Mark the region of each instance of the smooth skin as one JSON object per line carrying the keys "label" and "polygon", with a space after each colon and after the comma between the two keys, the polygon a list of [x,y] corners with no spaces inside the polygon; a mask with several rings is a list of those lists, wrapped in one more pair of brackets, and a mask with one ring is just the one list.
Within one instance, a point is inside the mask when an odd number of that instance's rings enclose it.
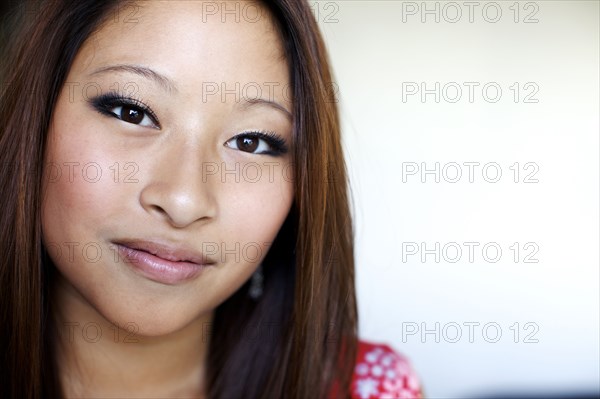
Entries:
{"label": "smooth skin", "polygon": [[[279,36],[265,9],[257,21],[229,14],[223,23],[221,13],[210,16],[201,1],[154,1],[137,5],[132,23],[133,7],[113,17],[83,45],[75,59],[53,113],[44,163],[47,177],[43,188],[42,223],[44,242],[60,275],[53,289],[52,302],[57,308],[59,339],[57,345],[60,375],[67,397],[201,397],[205,395],[204,371],[209,339],[208,333],[214,309],[246,282],[264,258],[291,208],[294,193],[290,174],[292,126],[288,68]],[[119,257],[112,242],[121,239],[158,240],[182,244],[201,252],[212,242],[214,263],[194,279],[175,284],[166,284],[146,278]],[[161,126],[155,126],[147,114],[137,112],[138,120],[118,107],[110,111],[116,115],[102,115],[87,101],[109,91],[130,95],[152,108]],[[279,156],[259,153],[269,145],[261,140],[257,151],[240,148],[233,137],[248,130],[272,130],[284,139],[290,151]],[[123,70],[95,71],[117,65],[144,66],[168,79],[171,83]],[[207,95],[207,87],[213,94],[215,85],[238,93]],[[214,166],[240,172],[226,174],[214,173]],[[243,88],[258,85],[264,90],[243,92]],[[259,96],[267,102],[245,101]]]}

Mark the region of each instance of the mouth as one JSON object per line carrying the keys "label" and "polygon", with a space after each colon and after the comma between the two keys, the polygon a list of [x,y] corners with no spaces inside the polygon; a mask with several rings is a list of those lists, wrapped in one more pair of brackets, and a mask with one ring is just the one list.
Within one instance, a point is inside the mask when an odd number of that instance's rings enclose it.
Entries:
{"label": "mouth", "polygon": [[149,241],[124,240],[112,242],[117,247],[117,251],[121,258],[137,273],[153,281],[169,285],[179,284],[195,278],[205,269],[217,263],[206,257],[201,253],[178,246]]}

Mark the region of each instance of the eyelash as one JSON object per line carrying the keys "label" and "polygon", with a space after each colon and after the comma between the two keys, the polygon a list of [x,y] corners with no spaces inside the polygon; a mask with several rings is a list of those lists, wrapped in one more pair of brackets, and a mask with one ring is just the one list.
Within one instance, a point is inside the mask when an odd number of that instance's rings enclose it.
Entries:
{"label": "eyelash", "polygon": [[[124,97],[114,92],[110,92],[95,98],[88,101],[100,114],[110,116],[122,120],[118,115],[110,110],[116,107],[125,106],[136,108],[146,114],[156,126],[159,130],[161,126],[155,113],[140,99]],[[255,155],[267,155],[276,156],[286,154],[288,150],[285,140],[275,132],[271,131],[252,130],[243,132],[229,139],[226,143],[242,137],[247,137],[265,140],[272,150],[259,153]]]}
{"label": "eyelash", "polygon": [[245,131],[233,137],[226,142],[229,142],[235,140],[241,137],[247,137],[265,140],[272,149],[273,150],[268,151],[264,151],[260,153],[256,153],[256,155],[268,155],[275,156],[282,155],[288,152],[288,148],[284,139],[276,133],[272,131]]}
{"label": "eyelash", "polygon": [[114,92],[109,92],[89,101],[96,110],[102,114],[122,119],[120,117],[111,111],[111,109],[121,106],[127,106],[138,109],[145,113],[160,130],[161,126],[156,115],[142,100],[128,97],[124,97]]}

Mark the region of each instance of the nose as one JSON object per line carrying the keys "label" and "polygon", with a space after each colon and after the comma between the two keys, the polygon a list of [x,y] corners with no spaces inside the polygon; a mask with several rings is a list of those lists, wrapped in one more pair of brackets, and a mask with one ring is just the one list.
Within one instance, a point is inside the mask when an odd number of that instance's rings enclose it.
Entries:
{"label": "nose", "polygon": [[161,149],[160,153],[157,157],[153,157],[152,169],[140,194],[140,203],[146,211],[154,216],[162,219],[177,228],[183,228],[199,221],[205,222],[215,217],[217,212],[216,194],[214,190],[218,188],[212,179],[203,178],[203,167],[206,159],[196,145],[181,143],[167,146]]}

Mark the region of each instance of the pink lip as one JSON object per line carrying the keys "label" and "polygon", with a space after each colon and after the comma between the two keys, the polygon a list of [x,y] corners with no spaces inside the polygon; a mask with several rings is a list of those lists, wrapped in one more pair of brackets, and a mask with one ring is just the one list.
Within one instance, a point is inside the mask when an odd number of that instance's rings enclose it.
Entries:
{"label": "pink lip", "polygon": [[205,268],[213,264],[206,259],[202,254],[197,254],[182,250],[171,248],[150,242],[130,242],[126,243],[116,243],[119,255],[137,272],[149,279],[164,284],[172,285],[184,282],[192,279],[199,275]]}

